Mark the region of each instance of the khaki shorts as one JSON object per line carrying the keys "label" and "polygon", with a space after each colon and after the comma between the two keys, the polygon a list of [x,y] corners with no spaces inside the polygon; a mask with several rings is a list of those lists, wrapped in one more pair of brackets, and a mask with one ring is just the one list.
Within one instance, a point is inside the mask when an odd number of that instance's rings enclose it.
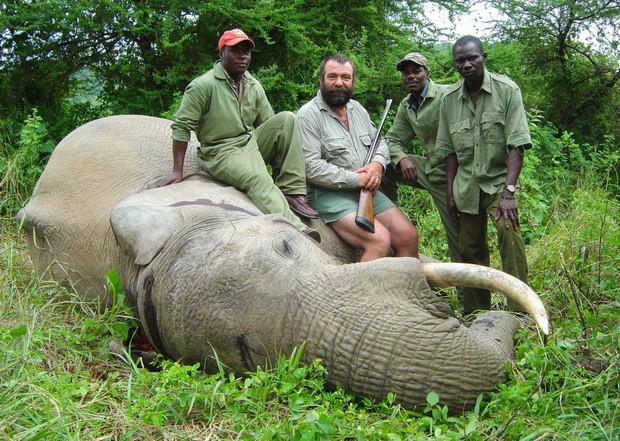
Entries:
{"label": "khaki shorts", "polygon": [[[307,199],[312,208],[318,211],[322,220],[327,224],[336,221],[349,214],[357,212],[360,190],[330,190],[322,188],[313,188],[309,187],[307,190]],[[375,215],[396,206],[381,192],[377,191],[374,195],[373,200],[373,208]]]}

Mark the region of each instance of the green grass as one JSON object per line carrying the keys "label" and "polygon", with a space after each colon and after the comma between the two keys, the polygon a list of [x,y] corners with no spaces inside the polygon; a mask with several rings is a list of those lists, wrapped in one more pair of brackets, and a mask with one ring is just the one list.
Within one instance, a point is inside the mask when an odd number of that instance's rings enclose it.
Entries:
{"label": "green grass", "polygon": [[[533,329],[518,332],[515,362],[507,366],[508,380],[494,392],[480,397],[474,411],[453,414],[437,404],[437,396],[429,394],[427,407],[413,411],[396,406],[393,395],[381,402],[351,396],[341,390],[327,390],[324,384],[325,371],[318,361],[308,366],[298,363],[302,348],[242,378],[221,371],[215,375],[204,375],[198,367],[162,360],[158,372],[140,368],[128,356],[124,361],[110,354],[109,341],[126,336],[133,322],[119,292],[119,303],[103,312],[96,302],[83,300],[76,292],[37,277],[28,258],[26,244],[12,216],[31,191],[32,176],[23,163],[3,178],[0,254],[0,439],[29,440],[124,440],[147,439],[186,440],[226,439],[337,440],[482,440],[493,439],[528,440],[610,440],[620,439],[620,214],[620,204],[601,176],[591,171],[562,177],[569,183],[559,191],[553,183],[540,183],[548,192],[534,200],[536,216],[524,215],[532,285],[547,305],[554,331],[546,342]],[[446,252],[437,216],[428,197],[405,191],[407,211],[420,224],[422,251],[434,256]],[[525,175],[526,190],[534,195],[534,178]],[[493,266],[500,267],[494,252]],[[447,300],[455,304],[453,291]]]}
{"label": "green grass", "polygon": [[[516,362],[508,368],[509,380],[470,412],[450,417],[430,396],[428,408],[412,412],[393,404],[393,396],[380,404],[353,397],[340,390],[327,391],[323,384],[324,370],[320,364],[299,365],[299,352],[279,360],[276,366],[260,369],[242,379],[223,373],[207,376],[195,366],[184,366],[168,361],[162,362],[161,370],[154,373],[113,357],[108,350],[109,340],[126,332],[131,321],[121,304],[103,313],[96,303],[84,301],[74,292],[36,278],[29,263],[23,239],[10,218],[3,218],[0,312],[0,438],[13,439],[373,439],[587,439],[613,440],[620,436],[620,373],[618,353],[620,346],[618,256],[618,202],[607,199],[601,189],[576,190],[571,196],[572,211],[561,214],[536,244],[527,247],[532,267],[532,283],[549,308],[555,331],[545,345],[532,331],[519,332]],[[590,249],[585,259],[583,247]]]}

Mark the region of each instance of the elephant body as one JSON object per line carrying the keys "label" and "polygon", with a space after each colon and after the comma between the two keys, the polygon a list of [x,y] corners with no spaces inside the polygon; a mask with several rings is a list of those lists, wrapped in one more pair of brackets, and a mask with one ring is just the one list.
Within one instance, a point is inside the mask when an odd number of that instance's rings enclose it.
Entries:
{"label": "elephant body", "polygon": [[322,244],[312,241],[282,217],[262,214],[245,195],[199,171],[195,157],[196,141],[191,141],[186,157],[184,182],[156,189],[153,184],[170,171],[172,164],[169,120],[142,116],[113,116],[91,122],[70,133],[55,149],[27,205],[18,214],[28,238],[32,260],[45,277],[73,284],[79,293],[109,302],[104,275],[115,267],[145,333],[158,352],[186,363],[201,363],[206,371],[216,371],[215,355],[227,368],[241,374],[305,344],[303,357],[306,363],[319,357],[328,370],[327,382],[355,394],[381,399],[393,391],[398,402],[409,407],[425,403],[426,394],[434,390],[453,411],[472,407],[479,393],[491,390],[505,377],[504,364],[511,359],[517,321],[505,311],[481,314],[469,329],[448,315],[449,307],[434,295],[425,276],[424,264],[413,258],[386,258],[366,263],[354,263],[359,253],[347,247],[329,227],[314,219],[310,225],[321,231]]}

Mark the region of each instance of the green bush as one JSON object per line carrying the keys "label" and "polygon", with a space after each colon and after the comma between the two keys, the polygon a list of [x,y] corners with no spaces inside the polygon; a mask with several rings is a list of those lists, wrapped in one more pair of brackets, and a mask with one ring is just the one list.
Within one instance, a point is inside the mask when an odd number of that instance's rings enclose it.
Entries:
{"label": "green bush", "polygon": [[32,114],[27,117],[19,133],[15,145],[11,145],[12,140],[5,144],[0,157],[0,174],[2,178],[0,185],[2,196],[0,203],[0,215],[9,215],[16,212],[28,198],[42,170],[47,158],[51,153],[54,147],[54,143],[47,134],[47,128],[37,110],[33,109]]}

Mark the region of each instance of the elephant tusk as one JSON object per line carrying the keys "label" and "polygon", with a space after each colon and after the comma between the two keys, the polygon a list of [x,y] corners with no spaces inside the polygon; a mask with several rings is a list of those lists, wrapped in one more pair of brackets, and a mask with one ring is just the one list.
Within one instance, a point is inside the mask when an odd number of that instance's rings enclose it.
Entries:
{"label": "elephant tusk", "polygon": [[480,265],[461,263],[435,262],[422,263],[423,271],[430,286],[441,288],[457,286],[486,289],[502,293],[521,305],[533,319],[545,335],[549,334],[550,328],[548,315],[544,306],[538,295],[526,284],[513,276],[501,271]]}

